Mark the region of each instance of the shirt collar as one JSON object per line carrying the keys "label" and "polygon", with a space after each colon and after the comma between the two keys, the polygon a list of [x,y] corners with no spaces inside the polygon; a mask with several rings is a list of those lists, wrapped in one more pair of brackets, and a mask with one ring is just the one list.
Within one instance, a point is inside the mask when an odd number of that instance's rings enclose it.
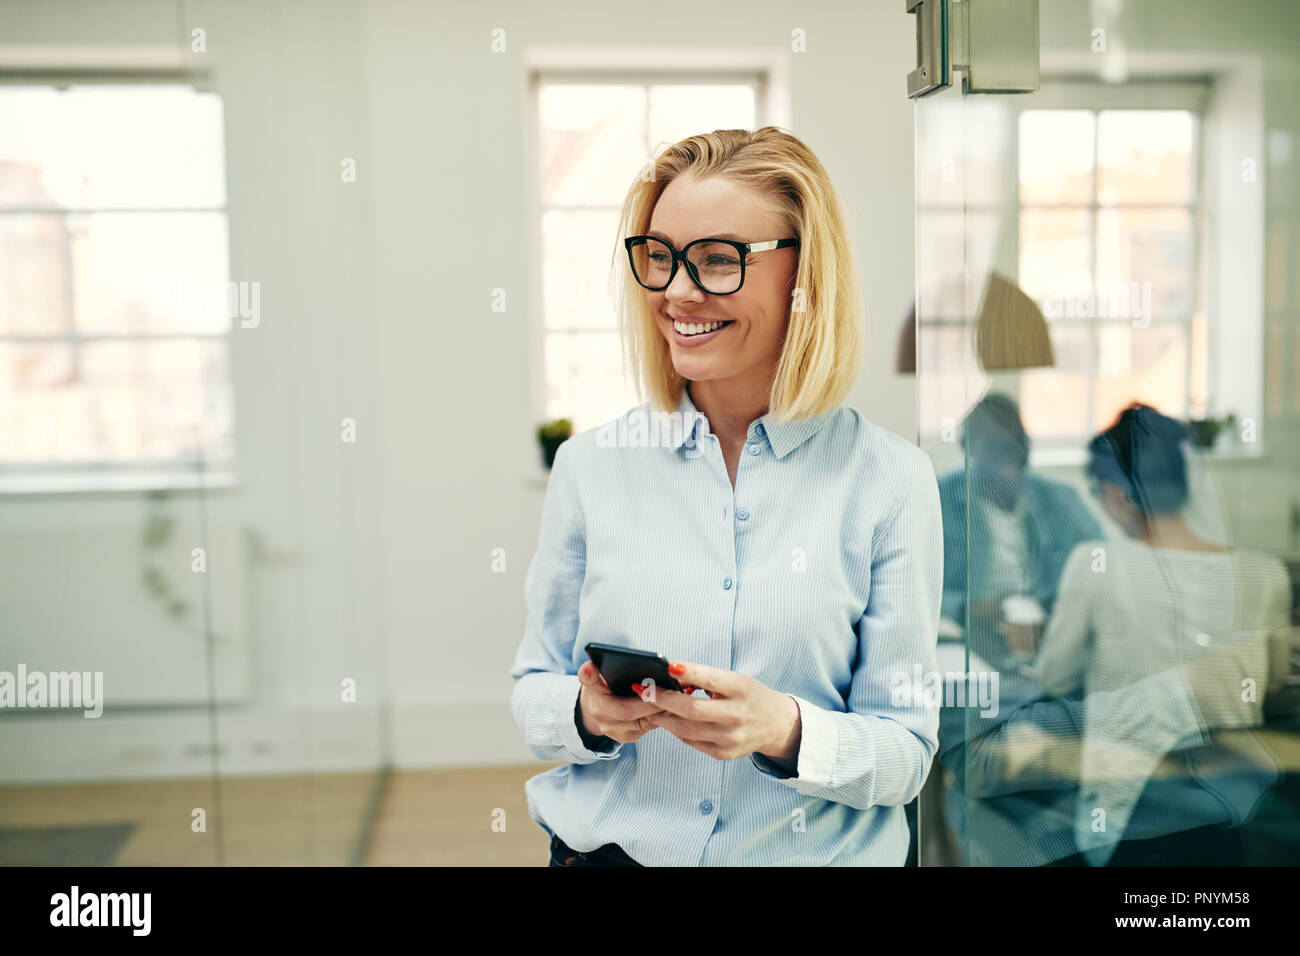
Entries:
{"label": "shirt collar", "polygon": [[[781,423],[773,423],[771,413],[766,413],[750,424],[747,438],[748,442],[760,442],[766,439],[777,458],[783,458],[818,432],[829,419],[830,413]],[[707,418],[696,407],[690,397],[688,389],[683,386],[677,409],[682,418],[683,426],[679,431],[675,430],[672,448],[678,450],[689,441],[697,446],[702,437],[709,433]]]}

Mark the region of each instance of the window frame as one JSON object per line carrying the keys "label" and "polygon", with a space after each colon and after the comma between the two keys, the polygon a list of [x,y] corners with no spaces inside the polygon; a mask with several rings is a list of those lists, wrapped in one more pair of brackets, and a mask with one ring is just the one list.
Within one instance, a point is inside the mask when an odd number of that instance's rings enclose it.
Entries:
{"label": "window frame", "polygon": [[[1014,245],[1017,270],[1022,242],[1021,217],[1025,211],[1085,211],[1089,218],[1089,273],[1094,292],[1098,287],[1099,258],[1097,254],[1100,212],[1109,211],[1119,212],[1137,209],[1187,211],[1190,224],[1189,283],[1193,291],[1190,310],[1183,315],[1152,320],[1149,327],[1176,327],[1185,346],[1182,403],[1189,417],[1195,413],[1193,398],[1193,366],[1196,350],[1196,320],[1199,313],[1209,318],[1204,286],[1205,209],[1204,184],[1204,106],[1197,100],[1131,103],[1124,95],[1103,104],[1110,87],[1075,84],[1076,88],[1060,93],[1067,105],[1045,105],[1040,102],[1014,109],[1011,116],[1012,155],[1016,157],[1013,202],[1015,213]],[[1193,119],[1191,151],[1191,197],[1187,203],[1101,203],[1098,194],[1098,173],[1101,113],[1118,111],[1189,112]],[[1094,125],[1091,196],[1087,203],[1040,202],[1024,203],[1019,191],[1020,118],[1026,113],[1057,110],[1074,110],[1092,113]],[[1088,422],[1083,435],[1034,438],[1040,458],[1057,458],[1111,423],[1094,419],[1102,329],[1132,327],[1130,318],[1093,315],[1089,317],[1048,319],[1049,327],[1076,327],[1085,330],[1089,360],[1085,375]],[[1208,402],[1210,387],[1207,377],[1205,394]]]}
{"label": "window frame", "polygon": [[[773,125],[789,128],[788,57],[774,51],[609,49],[582,51],[567,49],[533,48],[525,52],[526,77],[526,153],[527,243],[534,248],[541,249],[543,212],[555,209],[610,210],[607,205],[559,206],[544,205],[540,177],[540,143],[539,96],[541,85],[556,83],[636,85],[751,85],[754,90],[756,126]],[[544,307],[544,282],[540,256],[530,256],[529,261],[529,300],[535,320],[530,321],[531,423],[549,420],[547,397],[546,343],[551,335],[610,334],[610,328],[547,329]],[[544,487],[547,473],[538,460],[531,483]],[[644,145],[646,160],[652,156],[650,143]],[[600,424],[577,422],[581,429]]]}
{"label": "window frame", "polygon": [[[0,496],[182,490],[200,488],[227,488],[237,485],[237,433],[232,432],[228,454],[216,456],[155,458],[50,460],[31,463],[0,460]],[[0,87],[34,87],[65,90],[71,87],[108,86],[175,86],[221,97],[206,71],[163,68],[126,69],[97,67],[81,69],[0,69]],[[229,369],[232,359],[232,323],[220,332],[85,332],[77,327],[74,312],[72,329],[66,334],[13,334],[0,331],[0,343],[66,343],[75,350],[90,342],[130,343],[158,341],[221,342]],[[229,281],[229,179],[223,183],[225,199],[220,206],[42,207],[0,206],[0,216],[41,214],[66,216],[157,215],[204,213],[221,216],[226,229],[227,273],[224,281]],[[234,401],[233,374],[228,383]],[[225,138],[223,99],[223,144]],[[228,168],[223,155],[223,169]]]}
{"label": "window frame", "polygon": [[[1186,342],[1185,399],[1189,417],[1215,410],[1223,398],[1216,376],[1215,352],[1224,346],[1222,293],[1218,265],[1211,256],[1223,215],[1223,185],[1212,177],[1209,126],[1219,122],[1217,99],[1225,76],[1212,73],[1159,76],[1135,76],[1121,84],[1105,84],[1084,72],[1045,76],[1039,92],[1021,100],[1001,96],[1006,106],[1006,158],[1002,168],[1002,202],[967,203],[917,202],[919,242],[920,216],[954,214],[965,218],[975,215],[1014,218],[1014,228],[998,225],[990,265],[1013,263],[1018,277],[1021,245],[1020,220],[1022,210],[1054,208],[1049,204],[1022,204],[1019,192],[1020,113],[1033,110],[1087,110],[1095,115],[1108,110],[1187,110],[1193,114],[1193,196],[1190,204],[1158,204],[1163,208],[1189,209],[1192,219],[1191,280],[1193,291],[1191,312],[1181,320],[1153,320],[1151,326],[1180,325]],[[1045,467],[1079,465],[1086,455],[1078,441],[1059,437],[1033,441],[1031,465]],[[1106,325],[1131,322],[1123,318],[1048,320],[1087,327],[1093,368],[1087,369],[1090,420],[1093,413],[1099,330]],[[1204,316],[1205,390],[1203,401],[1192,402],[1192,364],[1196,357],[1196,316]],[[1019,397],[1019,371],[989,372],[973,366],[969,371],[979,379],[978,393],[995,386],[1004,390],[1010,376]],[[1094,181],[1093,199],[1088,205],[1062,204],[1055,208],[1087,209],[1092,217],[1092,274],[1095,280],[1097,210],[1139,208],[1132,204],[1098,205]],[[1263,457],[1267,452],[1262,440],[1220,451],[1203,450],[1213,458]],[[970,318],[918,316],[918,325],[927,329],[970,329]],[[1263,413],[1262,383],[1258,395],[1233,410],[1241,418],[1260,419]],[[942,432],[930,430],[933,423],[921,423],[921,440],[937,440]],[[1249,347],[1263,349],[1265,329],[1261,324]]]}

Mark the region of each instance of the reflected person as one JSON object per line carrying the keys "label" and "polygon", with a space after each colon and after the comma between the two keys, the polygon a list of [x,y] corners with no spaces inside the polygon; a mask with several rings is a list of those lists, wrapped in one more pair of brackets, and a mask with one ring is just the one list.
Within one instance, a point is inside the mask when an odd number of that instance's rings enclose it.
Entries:
{"label": "reflected person", "polygon": [[[1208,715],[1176,698],[1150,697],[1139,720],[1203,733],[1259,727],[1263,720],[1263,696],[1269,681],[1268,635],[1290,625],[1290,581],[1279,559],[1260,552],[1229,549],[1201,539],[1188,526],[1187,429],[1149,406],[1135,402],[1090,443],[1087,475],[1101,506],[1126,533],[1122,539],[1081,543],[1068,557],[1037,662],[1038,681],[1046,693],[1062,697],[1081,695],[1085,702],[1084,743],[1081,753],[1078,836],[1090,863],[1105,862],[1126,830],[1127,821],[1156,773],[1173,773],[1199,779],[1215,761],[1242,759],[1242,778],[1230,776],[1229,784],[1248,784],[1252,767],[1265,775],[1266,755],[1212,753],[1148,741],[1118,740],[1096,695],[1120,689],[1216,650],[1213,667],[1199,677],[1215,686],[1192,688],[1198,696],[1230,688],[1229,703]],[[1185,828],[1182,808],[1172,807],[1165,822],[1166,840],[1127,848],[1126,858],[1145,854],[1154,862],[1236,862],[1235,834],[1216,828]]]}
{"label": "reflected person", "polygon": [[1077,492],[1067,485],[1034,473],[1028,468],[1029,439],[1014,400],[996,392],[981,399],[968,414],[963,425],[968,468],[944,475],[939,482],[944,524],[944,566],[943,617],[967,628],[970,646],[998,667],[1017,656],[1031,657],[1044,620],[1055,602],[1057,582],[1067,556],[1079,542],[1101,537],[1100,526]]}

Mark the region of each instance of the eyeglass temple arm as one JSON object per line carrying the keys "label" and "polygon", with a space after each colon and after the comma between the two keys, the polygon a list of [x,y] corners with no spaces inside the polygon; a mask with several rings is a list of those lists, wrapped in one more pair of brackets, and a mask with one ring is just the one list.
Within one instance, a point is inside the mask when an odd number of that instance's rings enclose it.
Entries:
{"label": "eyeglass temple arm", "polygon": [[787,247],[798,243],[798,238],[791,238],[793,239],[773,240],[763,242],[746,244],[747,252],[753,252],[766,251],[779,248]]}

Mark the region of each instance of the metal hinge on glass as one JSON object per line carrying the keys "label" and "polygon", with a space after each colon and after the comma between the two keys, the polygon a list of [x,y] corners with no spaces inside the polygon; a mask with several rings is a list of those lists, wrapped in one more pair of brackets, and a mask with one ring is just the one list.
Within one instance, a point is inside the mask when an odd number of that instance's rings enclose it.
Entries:
{"label": "metal hinge on glass", "polygon": [[907,90],[909,99],[919,97],[950,86],[950,72],[948,44],[950,7],[949,0],[905,0],[907,13],[916,15],[917,52],[916,57],[917,67],[907,76]]}
{"label": "metal hinge on glass", "polygon": [[1040,81],[1039,50],[1039,0],[905,0],[908,12],[917,16],[917,68],[908,74],[908,98],[921,97],[948,87],[953,72],[962,72],[962,94],[993,93],[1022,93],[1038,91]]}

